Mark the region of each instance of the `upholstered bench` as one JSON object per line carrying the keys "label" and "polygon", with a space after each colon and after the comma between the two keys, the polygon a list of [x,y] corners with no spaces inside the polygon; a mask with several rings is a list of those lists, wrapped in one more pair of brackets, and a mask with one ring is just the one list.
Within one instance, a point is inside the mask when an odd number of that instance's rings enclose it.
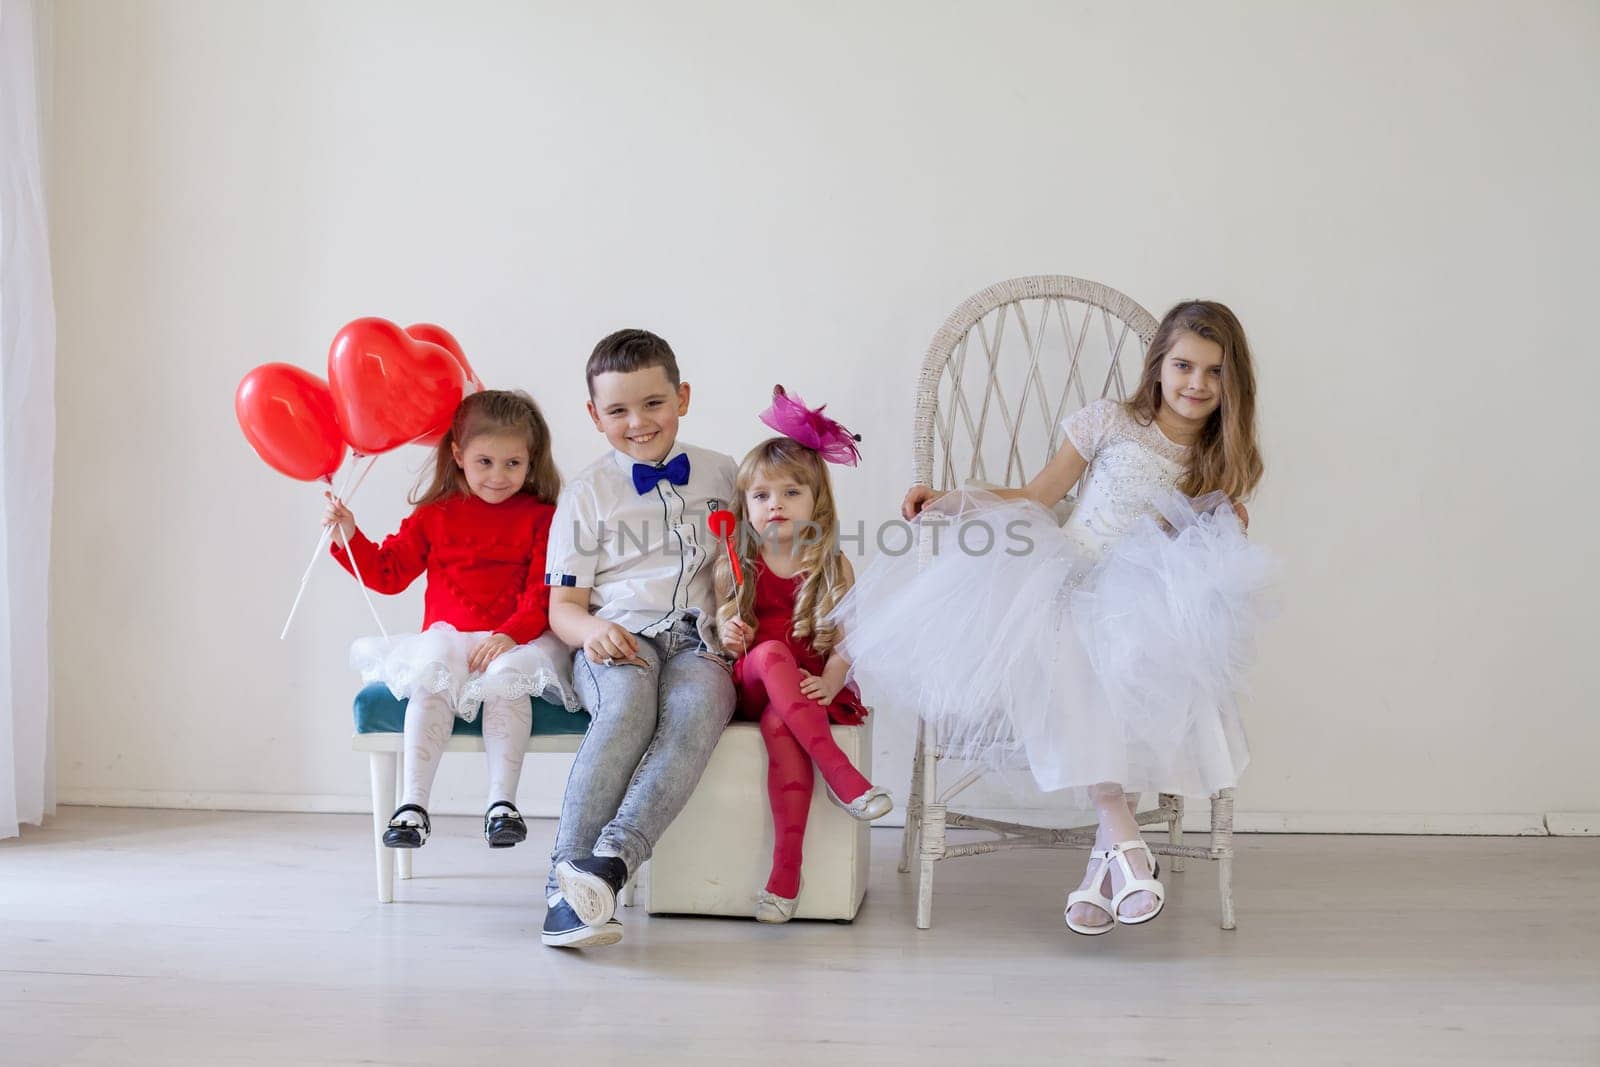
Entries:
{"label": "upholstered bench", "polygon": [[[756,893],[764,886],[770,870],[774,831],[766,789],[767,759],[765,745],[757,724],[736,721],[727,728],[690,800],[658,842],[651,860],[647,906],[649,913],[752,917]],[[869,825],[851,817],[829,799],[820,776],[816,778],[804,846],[803,883],[795,918],[847,921],[855,919],[866,890],[869,854]],[[863,774],[871,776],[872,734],[870,720],[859,726],[832,726],[833,739]]]}
{"label": "upholstered bench", "polygon": [[[400,879],[410,878],[412,850],[384,848],[382,835],[398,801],[397,786],[403,739],[403,727],[406,702],[394,697],[384,684],[372,684],[361,690],[354,699],[354,750],[369,753],[378,900],[385,904],[393,901],[393,884],[397,866]],[[532,753],[575,753],[590,722],[586,711],[570,712],[558,704],[533,699],[532,735],[525,751]],[[457,719],[445,752],[483,751],[481,718],[469,723]]]}
{"label": "upholstered bench", "polygon": [[[660,840],[650,863],[649,911],[654,914],[751,916],[756,891],[766,882],[774,835],[766,791],[766,753],[758,726],[737,721],[728,727],[689,803]],[[814,792],[805,842],[804,884],[795,918],[853,920],[864,897],[868,867],[868,828],[829,801],[819,776]],[[355,697],[353,750],[369,754],[374,845],[379,903],[392,903],[395,877],[411,877],[412,850],[385,848],[381,838],[397,802],[406,701],[395,698],[383,684],[364,687]],[[536,699],[528,753],[575,753],[590,722],[587,712],[570,712],[558,705]],[[871,720],[861,726],[832,726],[834,740],[861,771],[871,777]],[[458,719],[445,752],[482,752],[481,719],[469,724]],[[636,886],[631,881],[621,901],[631,907]]]}

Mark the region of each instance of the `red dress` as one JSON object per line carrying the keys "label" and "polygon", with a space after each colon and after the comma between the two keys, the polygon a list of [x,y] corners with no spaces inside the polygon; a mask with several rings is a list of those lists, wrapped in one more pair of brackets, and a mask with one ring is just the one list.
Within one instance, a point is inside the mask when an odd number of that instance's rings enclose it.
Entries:
{"label": "red dress", "polygon": [[[794,602],[805,577],[803,572],[787,579],[781,578],[767,568],[759,557],[754,560],[752,570],[756,587],[754,609],[756,624],[754,636],[749,646],[752,650],[764,642],[775,641],[785,644],[791,651],[799,667],[810,674],[822,676],[827,657],[815,651],[807,640],[797,638],[792,634]],[[855,687],[847,684],[827,707],[829,718],[834,723],[853,725],[862,722],[867,712]],[[750,706],[744,676],[745,657],[741,656],[734,667],[734,678],[740,697],[740,713],[747,718],[759,718],[763,708]]]}

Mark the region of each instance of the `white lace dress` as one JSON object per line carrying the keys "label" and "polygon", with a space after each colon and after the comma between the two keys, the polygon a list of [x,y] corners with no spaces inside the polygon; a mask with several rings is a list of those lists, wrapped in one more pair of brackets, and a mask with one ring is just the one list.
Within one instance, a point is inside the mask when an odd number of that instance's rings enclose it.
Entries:
{"label": "white lace dress", "polygon": [[1236,783],[1249,758],[1237,704],[1273,569],[1268,553],[1248,541],[1226,499],[1218,495],[1192,502],[1174,489],[1185,468],[1187,449],[1135,420],[1116,402],[1102,399],[1064,421],[1070,445],[1089,461],[1076,504],[1065,524],[1033,502],[1002,500],[980,489],[952,492],[930,510],[948,518],[931,562],[919,567],[916,552],[875,558],[834,614],[845,634],[841,646],[866,701],[889,710],[907,709],[940,726],[947,755],[1002,767],[1024,762],[1039,790],[1054,791],[1116,781],[1129,790],[1204,795]]}

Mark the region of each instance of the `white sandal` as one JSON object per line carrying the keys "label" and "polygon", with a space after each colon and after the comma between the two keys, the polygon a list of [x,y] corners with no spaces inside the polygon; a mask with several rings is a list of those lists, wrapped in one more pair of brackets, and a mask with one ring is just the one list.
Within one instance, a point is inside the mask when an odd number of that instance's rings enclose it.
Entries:
{"label": "white sandal", "polygon": [[[1072,891],[1067,896],[1067,904],[1064,914],[1066,924],[1072,932],[1087,936],[1096,936],[1110,932],[1117,925],[1113,900],[1100,892],[1100,886],[1106,883],[1108,873],[1107,866],[1113,854],[1113,850],[1091,851],[1091,863],[1095,860],[1101,860],[1102,864],[1096,871],[1090,883],[1090,888]],[[1108,920],[1105,924],[1087,925],[1076,922],[1072,917],[1072,907],[1079,903],[1086,903],[1106,913]]]}
{"label": "white sandal", "polygon": [[[1150,848],[1144,841],[1136,839],[1120,843],[1108,851],[1108,855],[1115,859],[1121,870],[1123,885],[1112,897],[1110,911],[1115,922],[1124,925],[1140,925],[1156,918],[1164,908],[1165,898],[1164,887],[1157,877],[1160,872],[1159,864]],[[1157,901],[1156,907],[1147,913],[1126,919],[1120,912],[1121,903],[1130,895],[1137,892],[1148,892],[1154,895]],[[1126,855],[1128,851],[1142,849],[1147,855],[1153,875],[1147,879],[1135,875]]]}

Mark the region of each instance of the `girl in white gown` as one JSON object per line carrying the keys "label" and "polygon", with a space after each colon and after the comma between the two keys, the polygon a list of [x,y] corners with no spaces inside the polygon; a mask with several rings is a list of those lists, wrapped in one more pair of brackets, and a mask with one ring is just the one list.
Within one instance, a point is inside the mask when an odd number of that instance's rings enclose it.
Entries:
{"label": "girl in white gown", "polygon": [[[1149,347],[1139,388],[1129,401],[1098,400],[1063,421],[1066,444],[1024,489],[941,493],[914,485],[903,503],[907,520],[928,509],[945,519],[931,562],[919,563],[916,553],[877,556],[833,615],[845,636],[840,647],[864,693],[914,707],[939,730],[949,756],[999,767],[1023,762],[1042,791],[1082,790],[1100,817],[1097,839],[1081,887],[1068,895],[1067,923],[1076,933],[1097,934],[1154,918],[1165,902],[1157,866],[1130,810],[1144,789],[1202,796],[1235,785],[1249,758],[1236,697],[1249,662],[1272,563],[1244,534],[1246,500],[1263,473],[1254,428],[1254,375],[1245,335],[1232,311],[1214,302],[1188,302],[1168,312]],[[1078,500],[1064,526],[1048,511],[1081,482]]]}

